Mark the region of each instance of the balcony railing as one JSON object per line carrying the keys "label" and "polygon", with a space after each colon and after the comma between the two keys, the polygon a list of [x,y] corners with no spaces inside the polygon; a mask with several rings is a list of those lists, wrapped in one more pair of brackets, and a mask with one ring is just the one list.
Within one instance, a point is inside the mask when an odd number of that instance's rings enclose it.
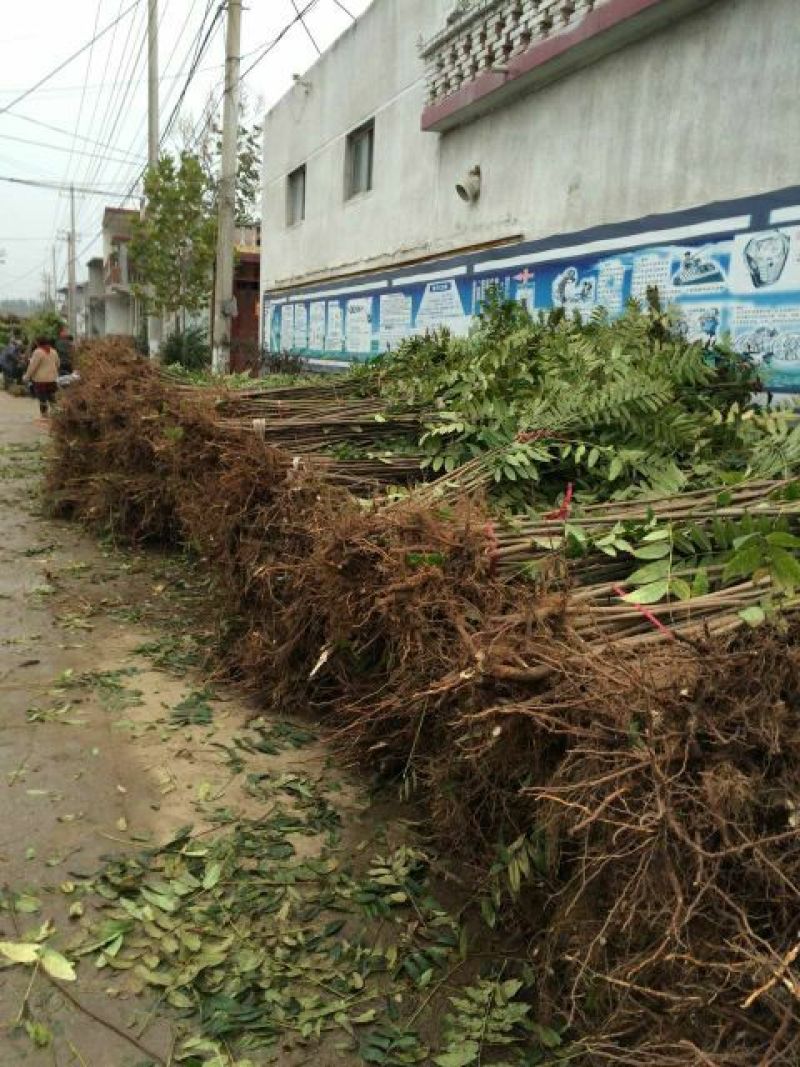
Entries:
{"label": "balcony railing", "polygon": [[123,272],[122,267],[118,264],[106,264],[105,271],[105,283],[106,287],[120,286],[127,285],[127,278],[123,279]]}
{"label": "balcony railing", "polygon": [[421,55],[425,63],[428,95],[422,118],[422,129],[442,132],[474,119],[505,102],[562,77],[652,33],[672,27],[678,19],[695,13],[713,0],[459,0],[440,32],[421,46]]}
{"label": "balcony railing", "polygon": [[597,8],[609,0],[465,0],[455,7],[442,31],[423,46],[422,55],[426,63],[429,104],[435,103],[475,79],[480,73],[500,67],[535,44],[574,28]]}

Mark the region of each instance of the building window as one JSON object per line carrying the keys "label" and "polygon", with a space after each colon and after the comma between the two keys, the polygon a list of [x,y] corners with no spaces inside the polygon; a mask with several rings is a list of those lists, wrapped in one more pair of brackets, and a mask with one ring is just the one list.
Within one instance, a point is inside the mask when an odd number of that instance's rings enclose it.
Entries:
{"label": "building window", "polygon": [[373,181],[374,133],[374,121],[370,121],[351,133],[347,139],[346,168],[346,198],[350,198],[368,191],[372,189]]}
{"label": "building window", "polygon": [[305,219],[306,207],[306,166],[303,165],[288,175],[287,192],[287,225],[291,226],[301,222]]}

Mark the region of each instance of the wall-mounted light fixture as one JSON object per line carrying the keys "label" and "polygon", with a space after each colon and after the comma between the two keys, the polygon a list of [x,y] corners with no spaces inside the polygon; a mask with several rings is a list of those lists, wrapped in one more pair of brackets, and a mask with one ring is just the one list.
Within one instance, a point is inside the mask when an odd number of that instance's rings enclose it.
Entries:
{"label": "wall-mounted light fixture", "polygon": [[479,199],[481,192],[481,169],[479,165],[474,165],[465,177],[457,182],[455,187],[458,195],[465,203],[474,203]]}

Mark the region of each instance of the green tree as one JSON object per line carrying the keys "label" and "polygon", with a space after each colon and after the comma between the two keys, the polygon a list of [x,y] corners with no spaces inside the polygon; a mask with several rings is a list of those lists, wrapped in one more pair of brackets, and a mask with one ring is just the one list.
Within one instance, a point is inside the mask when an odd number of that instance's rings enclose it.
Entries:
{"label": "green tree", "polygon": [[150,300],[160,312],[197,311],[208,304],[211,292],[216,238],[216,220],[210,207],[208,179],[198,159],[185,151],[177,158],[165,154],[146,176],[144,186],[147,208],[145,216],[134,223],[129,252],[136,277],[136,293]]}
{"label": "green tree", "polygon": [[[253,226],[260,222],[260,193],[262,150],[262,126],[257,117],[263,110],[263,100],[259,97],[254,103],[243,93],[239,107],[238,140],[238,162],[235,200],[236,226]],[[218,101],[211,97],[206,104],[199,124],[203,132],[199,138],[195,137],[195,122],[189,118],[181,128],[181,135],[185,144],[196,154],[207,177],[211,207],[217,212],[219,177],[221,167],[222,129],[218,115]]]}

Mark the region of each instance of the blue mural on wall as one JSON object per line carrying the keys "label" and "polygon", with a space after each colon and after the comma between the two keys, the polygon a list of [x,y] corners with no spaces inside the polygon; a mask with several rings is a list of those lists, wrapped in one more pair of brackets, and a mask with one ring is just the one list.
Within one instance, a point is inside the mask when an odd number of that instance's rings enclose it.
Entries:
{"label": "blue mural on wall", "polygon": [[308,357],[313,363],[335,367],[395,348],[404,338],[443,326],[465,336],[490,287],[497,287],[533,312],[559,307],[586,315],[601,306],[618,315],[631,297],[643,301],[648,287],[657,287],[665,303],[680,308],[686,337],[709,345],[726,335],[738,352],[748,354],[759,366],[765,386],[775,392],[800,392],[800,187],[764,196],[729,202],[537,242],[506,245],[487,251],[429,261],[422,265],[288,292],[264,293],[262,309],[263,346],[270,352],[287,351]]}

